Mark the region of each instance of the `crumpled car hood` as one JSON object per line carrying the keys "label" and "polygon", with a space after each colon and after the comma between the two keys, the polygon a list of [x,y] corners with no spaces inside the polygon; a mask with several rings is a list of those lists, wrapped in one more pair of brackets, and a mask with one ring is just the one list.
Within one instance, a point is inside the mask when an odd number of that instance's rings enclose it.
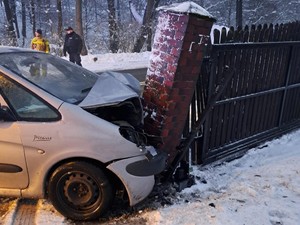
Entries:
{"label": "crumpled car hood", "polygon": [[127,99],[140,96],[141,90],[139,81],[129,73],[107,72],[103,72],[105,73],[100,74],[98,79],[86,97],[78,106],[85,108],[89,108],[117,104]]}

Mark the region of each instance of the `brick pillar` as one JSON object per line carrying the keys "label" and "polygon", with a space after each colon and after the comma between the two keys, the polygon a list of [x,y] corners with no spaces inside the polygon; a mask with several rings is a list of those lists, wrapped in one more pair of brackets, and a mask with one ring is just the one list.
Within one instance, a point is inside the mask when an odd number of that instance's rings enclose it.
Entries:
{"label": "brick pillar", "polygon": [[168,7],[160,7],[157,27],[150,59],[150,64],[148,68],[143,96],[144,100],[145,122],[145,132],[153,135],[160,136],[163,142],[162,144],[156,145],[152,143],[155,147],[169,154],[169,163],[173,159],[176,154],[176,147],[180,143],[181,137],[186,120],[189,107],[200,71],[205,48],[209,40],[209,36],[214,20],[208,12],[193,2],[185,2],[180,4],[175,4]]}

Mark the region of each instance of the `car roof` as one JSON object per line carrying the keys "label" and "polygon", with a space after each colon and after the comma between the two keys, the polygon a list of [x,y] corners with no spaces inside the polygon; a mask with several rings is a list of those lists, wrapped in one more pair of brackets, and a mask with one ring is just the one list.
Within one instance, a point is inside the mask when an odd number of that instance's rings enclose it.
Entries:
{"label": "car roof", "polygon": [[3,53],[19,52],[34,52],[34,51],[28,48],[13,47],[9,46],[0,46],[0,54]]}

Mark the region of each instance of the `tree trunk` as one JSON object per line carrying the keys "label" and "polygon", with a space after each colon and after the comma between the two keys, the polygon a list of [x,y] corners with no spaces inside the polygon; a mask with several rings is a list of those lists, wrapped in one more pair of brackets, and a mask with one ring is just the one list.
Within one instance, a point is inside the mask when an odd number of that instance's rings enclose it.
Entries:
{"label": "tree trunk", "polygon": [[147,33],[147,42],[146,40],[147,47],[147,51],[151,51],[152,49],[152,25],[148,28]]}
{"label": "tree trunk", "polygon": [[76,0],[76,28],[78,33],[81,37],[82,38],[83,46],[81,53],[81,55],[86,55],[88,54],[84,39],[83,31],[82,20],[82,0]]}
{"label": "tree trunk", "polygon": [[[133,52],[140,52],[145,42],[146,38],[148,39],[147,48],[147,50],[152,48],[151,47],[152,29],[152,19],[156,8],[159,2],[159,0],[147,0],[147,4],[143,19],[143,23],[140,29],[139,35],[134,45]],[[150,45],[149,43],[150,41]]]}
{"label": "tree trunk", "polygon": [[46,24],[41,24],[40,26],[44,28],[45,34],[46,36],[46,30],[50,30],[51,34],[54,29],[53,26],[54,26],[54,22],[53,24],[52,21],[51,16],[53,16],[49,13],[51,10],[51,5],[50,1],[47,1],[42,3],[45,10],[45,12],[49,12],[44,14],[45,18]]}
{"label": "tree trunk", "polygon": [[22,17],[21,15],[22,25],[22,31],[21,29],[22,37],[22,45],[24,48],[25,43],[25,39],[27,35],[26,28],[27,28],[26,23],[26,5],[25,0],[22,0],[21,3],[21,9]]}
{"label": "tree trunk", "polygon": [[20,38],[20,34],[19,29],[17,16],[16,9],[16,5],[15,0],[10,0],[12,15],[13,21],[15,28],[17,36],[17,38]]}
{"label": "tree trunk", "polygon": [[58,25],[57,32],[60,39],[62,39],[63,35],[63,31],[62,18],[62,0],[57,0],[57,9]]}
{"label": "tree trunk", "polygon": [[233,0],[228,0],[228,4],[227,2],[228,6],[228,12],[227,16],[228,14],[227,21],[227,26],[230,27],[232,23],[231,24],[231,20],[232,10]]}
{"label": "tree trunk", "polygon": [[243,23],[243,19],[242,12],[243,9],[242,4],[243,6],[242,0],[236,0],[236,26],[242,28]]}
{"label": "tree trunk", "polygon": [[62,0],[58,0],[56,1],[57,17],[57,37],[56,35],[57,44],[59,48],[57,49],[51,49],[55,51],[57,55],[62,56],[63,54],[62,48],[64,41],[63,31],[62,16]]}
{"label": "tree trunk", "polygon": [[36,29],[36,19],[35,8],[35,4],[34,0],[30,0],[31,16],[32,30],[32,34],[34,37],[34,33]]}
{"label": "tree trunk", "polygon": [[109,32],[109,36],[110,50],[112,53],[116,53],[117,52],[119,48],[118,29],[117,23],[116,20],[116,11],[115,7],[114,0],[107,0],[108,8],[108,14]]}
{"label": "tree trunk", "polygon": [[[90,8],[88,8],[88,3],[89,2],[85,1],[83,3],[84,5],[83,6],[84,16],[86,19],[87,22],[87,19],[90,13]],[[84,29],[86,39],[87,41],[89,30],[89,25],[90,24],[86,23]],[[87,49],[90,49],[89,45],[87,42],[86,45]]]}
{"label": "tree trunk", "polygon": [[8,25],[7,29],[8,33],[8,38],[10,43],[9,44],[13,46],[17,46],[17,41],[16,34],[14,28],[13,22],[13,18],[11,10],[9,3],[9,0],[3,0],[6,16]]}

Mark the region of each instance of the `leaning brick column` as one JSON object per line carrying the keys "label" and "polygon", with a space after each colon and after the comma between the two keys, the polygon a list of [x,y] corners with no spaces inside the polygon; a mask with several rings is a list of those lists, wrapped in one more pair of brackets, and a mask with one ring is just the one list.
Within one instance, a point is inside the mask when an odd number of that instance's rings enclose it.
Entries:
{"label": "leaning brick column", "polygon": [[157,148],[169,153],[169,163],[173,159],[176,154],[176,147],[180,143],[181,137],[186,120],[189,107],[200,71],[205,48],[209,40],[209,36],[214,20],[208,12],[193,2],[185,2],[180,4],[174,4],[168,7],[159,7],[159,14],[158,23],[154,39],[154,42],[150,58],[150,64],[148,68],[143,96],[144,100],[145,124],[145,132],[154,135],[161,137],[163,143],[158,145],[152,144]]}

